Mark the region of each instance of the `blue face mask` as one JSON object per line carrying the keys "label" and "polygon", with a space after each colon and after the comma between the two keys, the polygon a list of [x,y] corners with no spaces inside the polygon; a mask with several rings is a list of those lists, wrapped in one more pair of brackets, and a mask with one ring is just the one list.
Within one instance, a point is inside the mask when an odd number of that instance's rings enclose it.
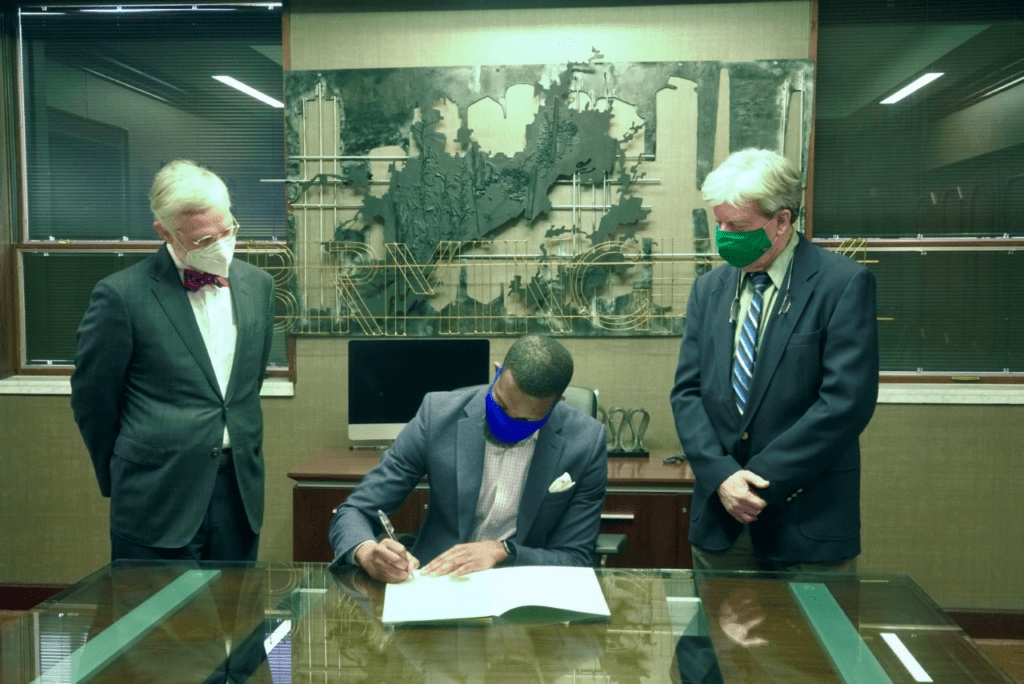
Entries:
{"label": "blue face mask", "polygon": [[499,441],[505,444],[514,444],[526,439],[545,425],[550,416],[551,411],[542,419],[535,421],[530,421],[513,418],[506,413],[496,401],[493,396],[494,384],[502,371],[499,366],[485,399],[487,424],[493,436]]}

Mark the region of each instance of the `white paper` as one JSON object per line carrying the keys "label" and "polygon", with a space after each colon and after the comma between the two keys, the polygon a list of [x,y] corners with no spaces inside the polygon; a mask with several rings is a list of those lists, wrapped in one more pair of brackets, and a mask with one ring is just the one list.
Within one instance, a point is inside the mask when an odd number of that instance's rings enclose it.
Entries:
{"label": "white paper", "polygon": [[583,616],[606,617],[611,615],[593,569],[587,567],[523,566],[485,570],[454,579],[450,576],[430,577],[416,572],[411,580],[386,586],[382,622],[386,624],[467,620],[496,617],[516,608],[534,606],[578,613]]}

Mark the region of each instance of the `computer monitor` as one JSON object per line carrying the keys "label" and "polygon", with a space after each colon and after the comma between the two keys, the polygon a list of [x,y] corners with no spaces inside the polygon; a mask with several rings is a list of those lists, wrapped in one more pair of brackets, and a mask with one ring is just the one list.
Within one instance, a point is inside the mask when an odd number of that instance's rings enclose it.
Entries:
{"label": "computer monitor", "polygon": [[443,391],[490,382],[493,367],[487,338],[459,338],[353,339],[348,342],[348,437],[353,442],[392,442],[406,423],[414,417],[426,392]]}

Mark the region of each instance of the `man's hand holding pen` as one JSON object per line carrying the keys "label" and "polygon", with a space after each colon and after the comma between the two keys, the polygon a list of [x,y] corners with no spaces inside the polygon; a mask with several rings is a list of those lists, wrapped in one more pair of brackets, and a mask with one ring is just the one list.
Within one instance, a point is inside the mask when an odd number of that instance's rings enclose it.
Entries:
{"label": "man's hand holding pen", "polygon": [[355,550],[354,561],[373,578],[386,583],[397,583],[406,580],[420,565],[419,561],[396,539],[393,526],[387,516],[381,509],[376,512],[388,538],[379,542],[369,541],[362,544]]}
{"label": "man's hand holding pen", "polygon": [[[354,561],[373,578],[386,583],[397,583],[407,580],[421,564],[396,538],[394,529],[388,517],[381,509],[377,514],[387,538],[379,542],[367,541],[356,548]],[[499,541],[480,541],[455,545],[434,559],[423,569],[423,573],[430,576],[450,575],[456,577],[494,567],[509,558],[506,545]]]}
{"label": "man's hand holding pen", "polygon": [[380,542],[370,541],[363,544],[356,550],[355,557],[356,563],[373,578],[386,583],[396,583],[401,582],[409,578],[414,570],[419,569],[420,563],[399,541],[389,538]]}

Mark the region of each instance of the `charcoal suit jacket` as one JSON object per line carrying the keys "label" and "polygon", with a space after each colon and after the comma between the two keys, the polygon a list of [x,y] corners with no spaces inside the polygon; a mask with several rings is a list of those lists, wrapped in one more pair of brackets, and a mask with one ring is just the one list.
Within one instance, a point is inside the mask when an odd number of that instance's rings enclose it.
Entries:
{"label": "charcoal suit jacket", "polygon": [[110,525],[112,534],[141,545],[176,549],[188,543],[198,530],[211,498],[220,460],[225,424],[229,430],[236,478],[250,527],[258,534],[263,520],[264,494],[263,419],[259,396],[271,347],[274,312],[274,283],[269,273],[235,258],[230,264],[229,281],[237,333],[236,352],[226,392],[223,396],[180,275],[164,244],[155,254],[128,268],[104,278],[94,287],[86,313],[79,327],[71,401],[74,416],[92,460],[101,493],[110,499]]}

